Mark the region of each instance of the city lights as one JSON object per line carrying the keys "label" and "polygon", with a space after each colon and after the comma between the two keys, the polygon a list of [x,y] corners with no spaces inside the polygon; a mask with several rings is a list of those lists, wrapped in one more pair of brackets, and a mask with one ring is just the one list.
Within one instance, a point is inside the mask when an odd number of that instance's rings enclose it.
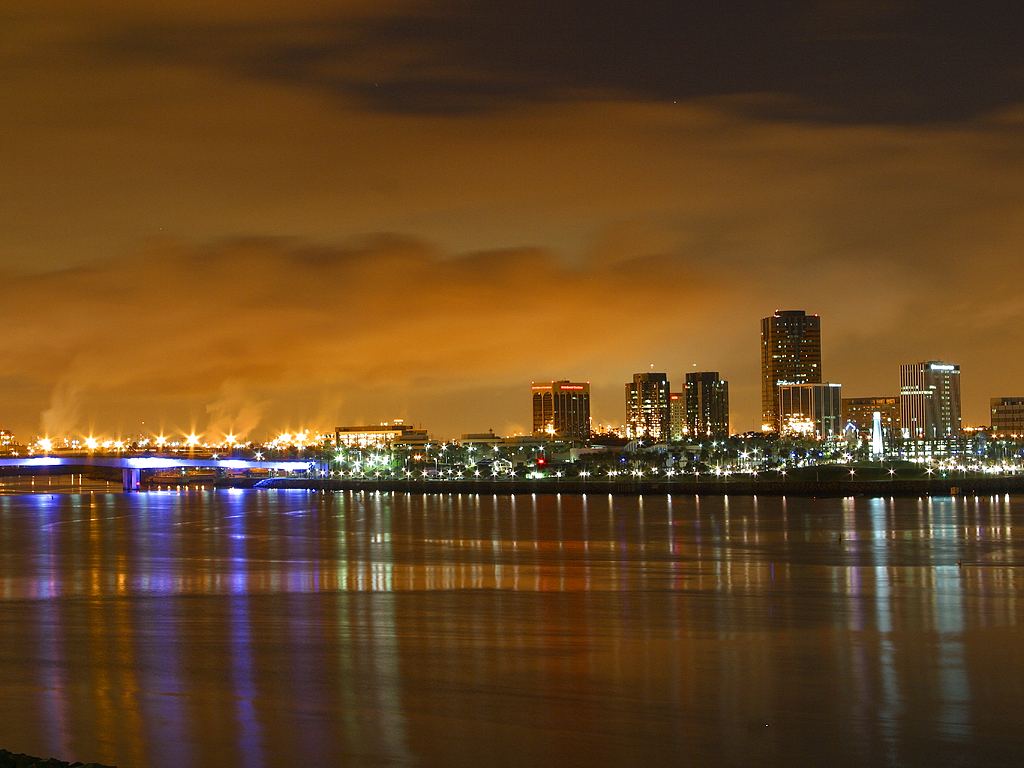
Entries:
{"label": "city lights", "polygon": [[271,431],[269,436],[208,428],[205,434],[195,428],[175,439],[159,433],[70,436],[41,435],[23,444],[8,430],[1,431],[0,454],[8,456],[175,456],[263,461],[265,457],[313,461],[310,477],[348,479],[352,481],[507,482],[519,477],[563,486],[597,477],[632,486],[700,487],[702,480],[723,488],[758,480],[758,491],[770,490],[771,484],[856,482],[858,490],[871,490],[873,482],[906,483],[956,478],[959,485],[974,477],[1013,477],[1024,471],[1024,430],[1007,427],[1024,412],[1024,398],[993,398],[993,415],[1002,420],[998,428],[959,427],[959,365],[934,361],[901,365],[902,388],[898,396],[841,398],[839,384],[820,383],[820,317],[789,310],[764,320],[776,324],[768,337],[784,355],[806,333],[814,337],[804,368],[785,368],[796,381],[780,380],[773,385],[778,397],[770,429],[729,435],[728,384],[717,371],[686,371],[683,391],[673,393],[666,373],[638,372],[626,386],[625,421],[619,425],[590,420],[590,384],[563,380],[529,385],[535,428],[529,433],[500,436],[491,431],[464,434],[461,439],[442,439],[401,419],[327,429],[304,425]]}

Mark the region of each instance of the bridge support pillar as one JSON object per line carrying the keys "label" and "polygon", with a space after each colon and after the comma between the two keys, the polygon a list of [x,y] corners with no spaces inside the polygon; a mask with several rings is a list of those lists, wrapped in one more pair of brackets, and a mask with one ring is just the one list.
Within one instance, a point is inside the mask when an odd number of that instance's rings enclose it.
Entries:
{"label": "bridge support pillar", "polygon": [[123,488],[126,491],[136,491],[140,489],[141,474],[141,470],[136,468],[126,468],[122,470]]}

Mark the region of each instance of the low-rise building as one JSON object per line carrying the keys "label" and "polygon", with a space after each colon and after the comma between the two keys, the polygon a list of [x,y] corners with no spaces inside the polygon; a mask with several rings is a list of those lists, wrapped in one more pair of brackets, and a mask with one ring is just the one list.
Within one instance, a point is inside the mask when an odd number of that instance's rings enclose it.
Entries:
{"label": "low-rise building", "polygon": [[400,446],[416,447],[426,445],[430,440],[427,430],[408,426],[401,420],[395,420],[390,423],[385,422],[378,425],[352,426],[338,426],[335,431],[335,442],[337,447],[362,448],[378,448]]}
{"label": "low-rise building", "polygon": [[883,435],[887,437],[900,435],[900,411],[899,398],[895,396],[884,396],[882,397],[866,397],[842,398],[842,420],[844,429],[849,425],[853,425],[861,438],[870,439],[873,426],[873,416],[876,411],[880,413]]}

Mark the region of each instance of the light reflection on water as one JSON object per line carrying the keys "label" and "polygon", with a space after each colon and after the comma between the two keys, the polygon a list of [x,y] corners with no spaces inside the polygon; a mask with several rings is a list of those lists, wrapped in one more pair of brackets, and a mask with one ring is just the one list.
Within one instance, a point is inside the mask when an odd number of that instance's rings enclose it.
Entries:
{"label": "light reflection on water", "polygon": [[0,495],[0,688],[17,704],[0,719],[0,748],[129,766],[335,764],[752,764],[1014,764],[1024,745],[1018,715],[1024,678],[1021,648],[1022,498],[849,499],[439,495],[353,493],[188,491],[124,494],[81,487],[74,492]]}

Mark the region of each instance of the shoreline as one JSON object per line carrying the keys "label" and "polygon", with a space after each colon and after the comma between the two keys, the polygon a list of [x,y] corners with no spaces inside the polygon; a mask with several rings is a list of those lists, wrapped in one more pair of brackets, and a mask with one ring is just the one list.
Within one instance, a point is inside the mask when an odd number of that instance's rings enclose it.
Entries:
{"label": "shoreline", "polygon": [[[628,495],[657,494],[690,495],[752,495],[822,497],[864,496],[871,497],[898,497],[985,495],[1024,492],[1024,475],[994,477],[988,476],[948,478],[875,480],[830,480],[826,481],[738,479],[708,481],[679,479],[669,480],[610,481],[569,479],[513,480],[456,479],[452,480],[406,480],[277,478],[260,489],[285,489],[331,491],[377,491],[407,493],[442,494],[448,493],[502,495],[525,494],[574,495],[597,494]],[[243,479],[217,483],[217,487],[252,488],[257,484]]]}

